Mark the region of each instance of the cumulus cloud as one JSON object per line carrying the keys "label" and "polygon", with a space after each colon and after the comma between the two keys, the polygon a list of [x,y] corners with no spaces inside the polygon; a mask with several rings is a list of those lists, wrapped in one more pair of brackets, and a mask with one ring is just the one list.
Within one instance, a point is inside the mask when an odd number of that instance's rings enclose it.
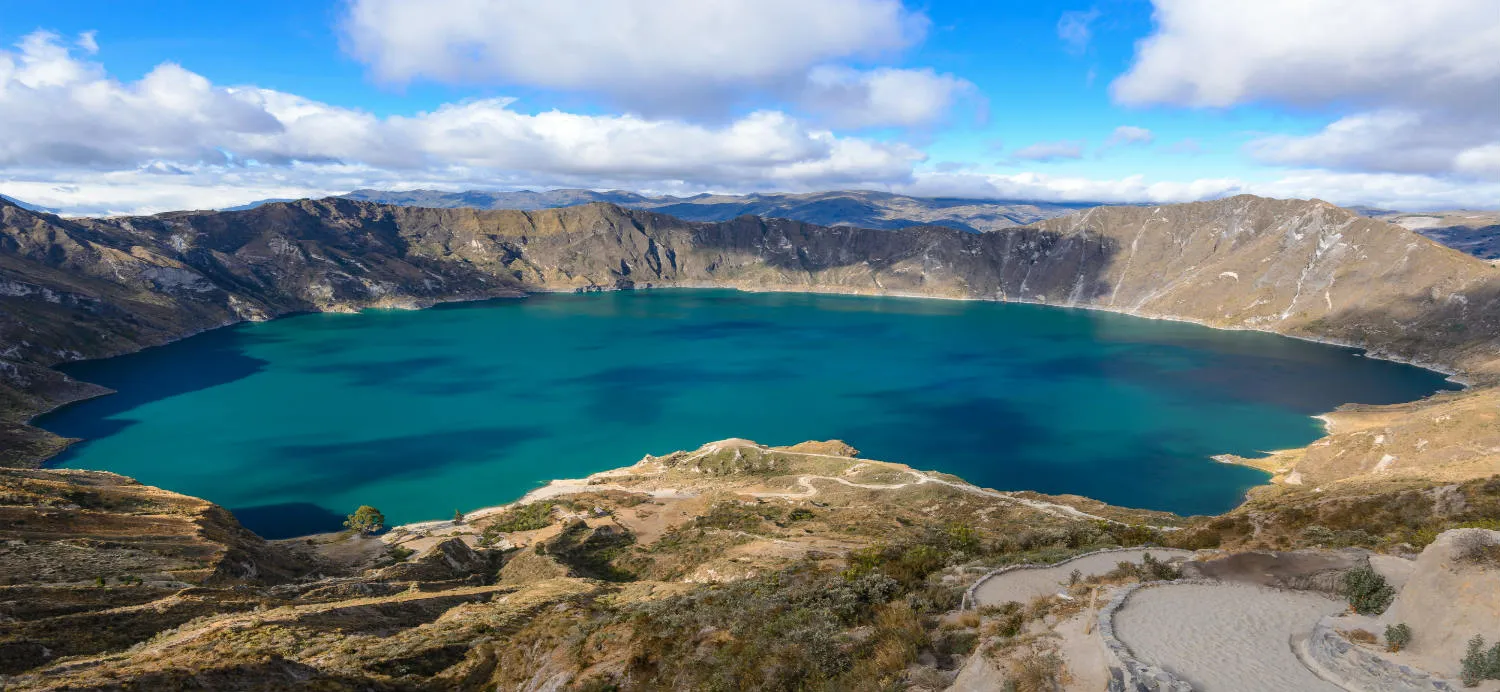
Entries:
{"label": "cumulus cloud", "polygon": [[0,50],[0,131],[28,133],[0,141],[0,164],[11,183],[24,180],[60,182],[92,172],[112,171],[156,178],[173,173],[201,177],[254,167],[316,189],[321,175],[339,170],[374,170],[427,180],[493,180],[608,181],[639,185],[667,185],[682,181],[701,186],[758,187],[773,185],[831,186],[902,181],[925,156],[909,145],[838,136],[778,111],[757,111],[720,125],[622,115],[585,115],[556,111],[528,114],[514,110],[512,99],[494,98],[447,104],[430,112],[383,118],[281,92],[251,87],[222,87],[176,65],[164,63],[134,83],[111,79],[102,66],[77,56],[53,34],[35,33],[24,39],[14,52]]}
{"label": "cumulus cloud", "polygon": [[1420,3],[1361,0],[1220,0],[1209,4],[1196,0],[1154,0],[1157,30],[1140,44],[1132,67],[1111,86],[1116,98],[1128,104],[1168,103],[1182,105],[1224,107],[1250,101],[1276,101],[1318,106],[1336,100],[1388,105],[1394,101],[1444,104],[1464,108],[1489,107],[1500,101],[1500,93],[1493,88],[1500,76],[1500,59],[1493,47],[1500,44],[1500,14],[1491,0],[1425,0]]}
{"label": "cumulus cloud", "polygon": [[811,68],[847,59],[869,59],[893,53],[922,41],[929,23],[924,15],[908,11],[899,0],[715,0],[617,0],[602,3],[591,0],[427,0],[418,4],[401,0],[351,0],[343,25],[346,50],[369,66],[376,79],[397,84],[422,79],[458,84],[522,85],[605,94],[632,108],[650,113],[694,111],[732,101],[750,89],[793,95],[803,86]]}
{"label": "cumulus cloud", "polygon": [[1124,125],[1117,127],[1106,141],[1105,145],[1111,147],[1124,146],[1134,144],[1148,145],[1154,142],[1154,134],[1148,129],[1140,127]]}
{"label": "cumulus cloud", "polygon": [[939,74],[930,69],[902,69],[884,68],[868,71],[860,71],[842,67],[822,66],[810,71],[802,99],[803,103],[834,127],[857,128],[888,126],[910,127],[924,125],[941,119],[960,97],[974,95],[977,91],[972,83],[951,75]]}
{"label": "cumulus cloud", "polygon": [[1110,86],[1115,100],[1128,105],[1166,104],[1199,107],[1226,107],[1248,103],[1270,103],[1310,108],[1353,107],[1357,110],[1309,136],[1269,136],[1250,145],[1252,154],[1264,161],[1353,171],[1485,174],[1486,166],[1459,165],[1462,153],[1500,141],[1500,126],[1493,116],[1500,102],[1500,13],[1492,0],[1429,0],[1419,3],[1354,0],[1222,0],[1211,4],[1188,0],[1154,0],[1156,31],[1139,44],[1132,67]]}
{"label": "cumulus cloud", "polygon": [[1092,22],[1098,18],[1101,13],[1096,9],[1091,9],[1087,11],[1069,11],[1064,13],[1059,20],[1057,26],[1057,32],[1059,37],[1063,42],[1066,51],[1075,55],[1081,55],[1086,51],[1092,39]]}
{"label": "cumulus cloud", "polygon": [[1343,205],[1365,205],[1389,209],[1422,210],[1462,208],[1493,208],[1500,197],[1500,183],[1482,183],[1458,187],[1443,179],[1424,175],[1351,173],[1322,170],[1297,171],[1272,180],[1252,181],[1235,178],[1206,178],[1182,180],[1154,180],[1138,175],[1121,178],[1093,178],[1078,176],[1058,176],[1041,173],[993,174],[935,171],[918,173],[911,182],[893,186],[894,191],[918,195],[1032,200],[1062,202],[1133,203],[1173,203],[1205,200],[1246,193],[1278,198],[1317,198]]}
{"label": "cumulus cloud", "polygon": [[1026,146],[1012,152],[1011,157],[1015,159],[1038,162],[1047,162],[1065,159],[1077,159],[1082,158],[1085,144],[1082,140],[1071,141],[1039,142]]}

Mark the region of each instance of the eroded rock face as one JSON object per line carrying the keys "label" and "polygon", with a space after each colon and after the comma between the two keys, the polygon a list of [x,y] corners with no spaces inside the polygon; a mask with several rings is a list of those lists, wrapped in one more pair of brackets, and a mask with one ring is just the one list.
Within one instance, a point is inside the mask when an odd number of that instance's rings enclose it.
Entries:
{"label": "eroded rock face", "polygon": [[[1381,619],[1390,623],[1408,623],[1414,633],[1410,649],[1412,654],[1434,662],[1441,661],[1448,664],[1434,671],[1450,674],[1456,673],[1456,663],[1463,654],[1468,639],[1479,633],[1489,642],[1500,640],[1500,532],[1481,529],[1455,529],[1443,533],[1420,554],[1408,580]],[[1486,553],[1470,553],[1475,545],[1494,546]]]}
{"label": "eroded rock face", "polygon": [[490,560],[471,549],[462,539],[452,538],[438,543],[419,556],[407,562],[384,568],[377,573],[381,579],[415,581],[441,581],[476,576],[487,576],[493,570]]}

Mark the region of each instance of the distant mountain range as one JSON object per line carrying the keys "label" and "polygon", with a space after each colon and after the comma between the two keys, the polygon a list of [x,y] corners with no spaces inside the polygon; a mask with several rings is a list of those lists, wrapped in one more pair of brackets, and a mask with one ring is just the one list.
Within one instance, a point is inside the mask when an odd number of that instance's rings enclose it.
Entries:
{"label": "distant mountain range", "polygon": [[[580,189],[451,192],[434,190],[393,191],[361,189],[337,197],[409,207],[535,210],[562,208],[603,201],[628,208],[649,210],[691,221],[722,222],[745,215],[795,220],[826,226],[844,226],[888,230],[919,226],[941,226],[971,232],[985,232],[1032,224],[1103,204],[959,198],[927,198],[872,191],[835,191],[811,193],[760,193],[740,195],[649,196],[627,191],[599,191]],[[1358,206],[1350,208],[1364,216],[1394,223],[1455,249],[1489,260],[1500,260],[1500,211],[1453,211],[1409,212]],[[288,198],[272,198],[227,208],[221,211],[244,211],[271,203],[296,201]],[[40,206],[0,195],[4,199],[34,212],[60,213],[58,209]]]}
{"label": "distant mountain range", "polygon": [[794,220],[828,226],[849,226],[887,230],[926,225],[944,226],[973,233],[1026,225],[1099,204],[917,197],[872,191],[837,191],[799,194],[763,193],[743,195],[647,196],[625,191],[601,192],[579,189],[503,192],[474,191],[448,192],[430,190],[386,191],[364,189],[341,196],[349,199],[416,207],[538,210],[605,201],[623,207],[649,210],[692,221],[724,221],[747,215]]}
{"label": "distant mountain range", "polygon": [[1355,208],[1363,215],[1397,224],[1443,244],[1484,259],[1500,260],[1500,211],[1472,211],[1468,210],[1424,212],[1406,212],[1367,208]]}

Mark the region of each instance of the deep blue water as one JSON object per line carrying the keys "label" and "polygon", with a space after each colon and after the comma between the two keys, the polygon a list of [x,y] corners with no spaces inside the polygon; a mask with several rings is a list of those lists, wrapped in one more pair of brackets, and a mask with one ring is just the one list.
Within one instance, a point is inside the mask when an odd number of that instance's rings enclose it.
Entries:
{"label": "deep blue water", "polygon": [[67,366],[70,375],[120,391],[46,415],[37,423],[62,435],[89,439],[58,458],[61,465],[113,471],[229,506],[249,528],[275,538],[332,529],[359,504],[373,504],[399,524],[507,502],[549,479],[575,477],[730,436],[782,444],[841,438],[871,457],[952,473],[986,487],[1084,495],[1116,504],[1194,514],[1225,512],[1266,476],[1255,470],[1210,461],[1214,453],[1246,454],[1307,444],[1322,433],[1312,416],[1346,402],[1385,403],[1413,400],[1450,385],[1436,372],[1359,357],[1356,351],[1252,332],[1232,332],[1097,312],[1015,304],[699,290],[669,290],[576,295],[547,295],[401,311],[306,315],[221,329],[133,355]]}

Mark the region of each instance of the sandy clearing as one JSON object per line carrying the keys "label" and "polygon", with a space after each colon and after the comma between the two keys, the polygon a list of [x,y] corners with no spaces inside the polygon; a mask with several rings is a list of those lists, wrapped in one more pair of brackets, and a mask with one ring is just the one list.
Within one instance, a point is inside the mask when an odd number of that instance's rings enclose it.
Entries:
{"label": "sandy clearing", "polygon": [[1296,658],[1289,643],[1293,635],[1309,632],[1320,617],[1345,610],[1345,603],[1309,592],[1282,591],[1251,585],[1226,583],[1214,585],[1192,584],[1167,585],[1142,589],[1134,593],[1114,617],[1115,634],[1140,660],[1167,669],[1191,683],[1195,689],[1210,692],[1343,692],[1340,688],[1317,677]]}
{"label": "sandy clearing", "polygon": [[1121,562],[1141,562],[1147,552],[1160,559],[1179,556],[1186,557],[1194,555],[1191,551],[1159,548],[1142,549],[1110,552],[1086,556],[1051,567],[1039,569],[1019,569],[994,576],[983,582],[975,592],[975,604],[980,605],[999,605],[1009,601],[1025,603],[1036,597],[1056,594],[1066,590],[1064,585],[1074,569],[1079,570],[1084,577],[1100,575],[1110,572]]}
{"label": "sandy clearing", "polygon": [[1109,675],[1104,645],[1093,625],[1097,614],[1092,608],[1087,610],[1059,623],[1053,630],[1060,636],[1059,651],[1072,678],[1068,689],[1085,690],[1107,690]]}

